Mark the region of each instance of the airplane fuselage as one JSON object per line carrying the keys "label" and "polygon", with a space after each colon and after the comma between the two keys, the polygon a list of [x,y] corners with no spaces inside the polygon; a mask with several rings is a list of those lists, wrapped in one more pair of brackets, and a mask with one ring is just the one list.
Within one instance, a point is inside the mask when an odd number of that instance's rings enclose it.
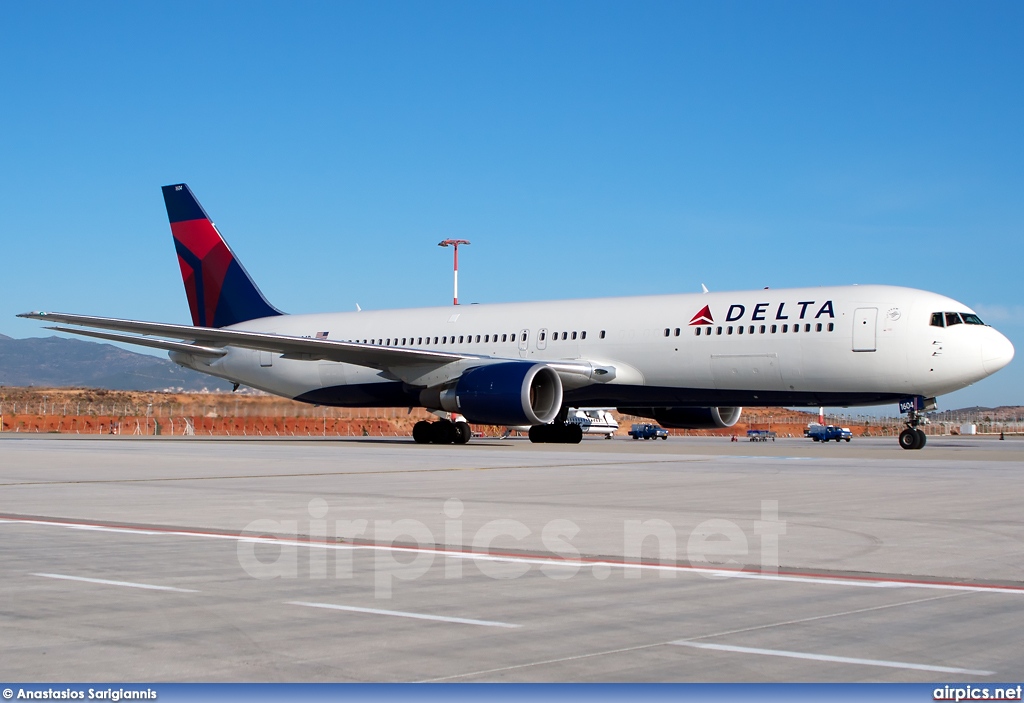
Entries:
{"label": "airplane fuselage", "polygon": [[[612,380],[565,389],[564,403],[574,406],[866,405],[886,403],[910,396],[932,397],[961,389],[998,370],[1012,358],[1013,348],[1001,333],[983,324],[932,325],[933,313],[974,313],[967,306],[942,295],[903,287],[866,285],[500,304],[467,305],[398,310],[292,315],[255,319],[229,328],[401,348],[434,350],[529,361],[585,360],[615,370]],[[276,394],[328,406],[416,406],[419,391],[378,370],[346,363],[292,359],[264,351],[230,348],[228,354],[211,362],[172,352],[172,358],[193,368]]]}

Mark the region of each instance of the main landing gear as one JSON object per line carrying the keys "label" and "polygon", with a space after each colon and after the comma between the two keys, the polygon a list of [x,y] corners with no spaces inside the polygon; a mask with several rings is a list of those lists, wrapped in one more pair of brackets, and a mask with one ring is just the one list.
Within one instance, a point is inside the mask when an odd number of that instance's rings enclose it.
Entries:
{"label": "main landing gear", "polygon": [[908,412],[907,428],[903,430],[899,436],[899,443],[901,448],[909,450],[920,450],[926,445],[927,437],[924,432],[918,427],[925,421],[917,410],[912,410]]}
{"label": "main landing gear", "polygon": [[532,443],[560,443],[577,444],[581,442],[583,437],[583,430],[579,424],[557,422],[553,424],[532,426],[529,431],[529,438]]}
{"label": "main landing gear", "polygon": [[472,435],[469,424],[461,421],[455,422],[445,419],[436,422],[422,421],[417,422],[413,427],[412,435],[416,443],[425,444],[431,443],[436,444],[468,444]]}

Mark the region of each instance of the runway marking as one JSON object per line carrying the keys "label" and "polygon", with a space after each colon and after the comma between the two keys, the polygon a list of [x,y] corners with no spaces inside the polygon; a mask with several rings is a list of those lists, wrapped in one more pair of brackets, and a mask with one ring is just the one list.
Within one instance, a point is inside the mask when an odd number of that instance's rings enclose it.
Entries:
{"label": "runway marking", "polygon": [[1024,596],[1024,587],[1004,585],[932,581],[792,572],[767,573],[756,571],[744,571],[711,566],[619,561],[599,558],[566,559],[561,557],[497,552],[484,553],[429,546],[417,547],[362,543],[338,543],[299,538],[220,533],[172,528],[117,526],[93,523],[6,517],[7,524],[52,526],[70,529],[91,528],[103,528],[104,532],[154,536],[176,536],[317,549],[403,553],[410,554],[431,553],[438,556],[475,561],[485,561],[571,568],[582,568],[600,566],[644,571],[698,574],[724,578],[759,581],[871,588],[909,588],[966,592],[1006,593]]}
{"label": "runway marking", "polygon": [[942,595],[868,607],[802,618],[759,625],[685,638],[685,641],[693,641],[744,633],[773,628],[806,623],[882,610],[940,600],[971,595],[969,592],[957,592]]}
{"label": "runway marking", "polygon": [[[70,525],[68,529],[72,529],[84,531],[108,532],[117,533],[124,533],[123,529],[91,525]],[[156,535],[162,533],[150,531],[139,530],[134,532],[131,534],[142,535]]]}
{"label": "runway marking", "polygon": [[462,624],[506,628],[520,628],[522,625],[501,622],[444,616],[439,616],[408,612],[366,608],[362,607],[337,605],[333,604],[292,601],[286,604],[308,607],[371,614],[408,618]]}
{"label": "runway marking", "polygon": [[708,650],[780,657],[828,662],[914,670],[931,672],[985,676],[994,675],[994,671],[980,670],[881,660],[837,656],[789,651],[694,642],[683,640],[670,642],[673,645]]}
{"label": "runway marking", "polygon": [[649,644],[639,645],[611,650],[557,658],[507,666],[452,675],[417,681],[416,683],[430,683],[439,682],[497,673],[538,666],[561,663],[614,654],[632,652],[659,647],[670,644],[668,641]]}
{"label": "runway marking", "polygon": [[142,589],[188,593],[199,593],[197,590],[147,584],[91,578],[45,573],[34,573],[31,575],[48,578],[90,583],[104,585],[109,585]]}
{"label": "runway marking", "polygon": [[[40,481],[0,482],[0,487],[31,486],[138,483],[225,480],[276,478],[331,477],[378,475],[395,475],[413,473],[430,473],[505,470],[567,468],[591,467],[596,468],[621,467],[624,462],[612,462],[598,463],[588,462],[586,463],[564,463],[482,467],[444,467],[429,469],[407,469],[388,471],[339,471],[249,475],[191,476],[116,479],[99,479]],[[709,462],[709,458],[696,458],[643,460],[626,462],[629,466]]]}
{"label": "runway marking", "polygon": [[513,670],[566,662],[649,649],[684,642],[692,642],[697,640],[728,635],[781,626],[857,614],[870,611],[886,609],[961,596],[970,594],[955,593],[914,600],[815,616],[796,620],[785,621],[729,631],[709,634],[686,639],[652,643],[532,662],[445,676],[421,681],[418,683],[426,683],[452,680],[505,672]]}

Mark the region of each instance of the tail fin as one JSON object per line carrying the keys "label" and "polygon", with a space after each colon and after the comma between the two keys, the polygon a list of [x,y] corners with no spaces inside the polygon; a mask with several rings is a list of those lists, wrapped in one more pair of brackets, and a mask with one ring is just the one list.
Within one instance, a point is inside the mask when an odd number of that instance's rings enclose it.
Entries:
{"label": "tail fin", "polygon": [[194,326],[220,328],[253,319],[284,314],[269,303],[242,266],[200,205],[186,184],[166,185],[162,189]]}

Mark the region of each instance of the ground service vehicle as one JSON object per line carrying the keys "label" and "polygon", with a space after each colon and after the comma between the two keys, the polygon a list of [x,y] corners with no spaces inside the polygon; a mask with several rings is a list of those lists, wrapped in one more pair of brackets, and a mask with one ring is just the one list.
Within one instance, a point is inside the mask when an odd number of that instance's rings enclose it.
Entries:
{"label": "ground service vehicle", "polygon": [[805,432],[805,437],[808,437],[815,441],[827,442],[831,440],[839,441],[844,440],[849,443],[852,437],[852,433],[850,429],[831,425],[824,426],[820,425],[811,425]]}
{"label": "ground service vehicle", "polygon": [[668,431],[655,424],[647,423],[633,424],[628,434],[635,440],[640,439],[648,440],[649,439],[656,439],[660,438],[664,440],[668,439]]}

